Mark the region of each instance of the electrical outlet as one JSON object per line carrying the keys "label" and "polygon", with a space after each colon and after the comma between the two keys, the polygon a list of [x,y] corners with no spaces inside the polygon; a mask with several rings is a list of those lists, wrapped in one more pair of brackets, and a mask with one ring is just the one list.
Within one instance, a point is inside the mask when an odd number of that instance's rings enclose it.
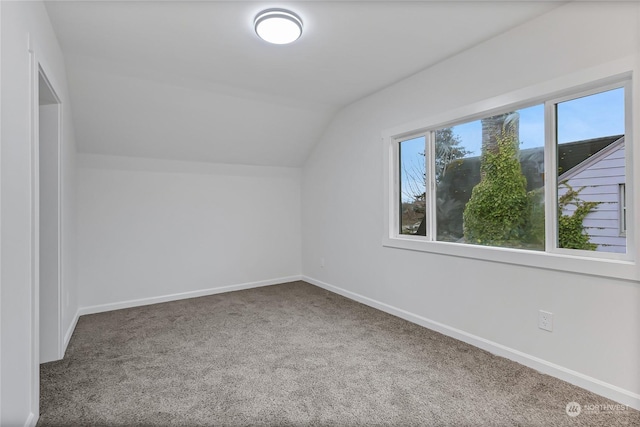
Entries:
{"label": "electrical outlet", "polygon": [[553,313],[541,310],[540,309],[539,314],[538,325],[540,329],[551,331],[553,330]]}
{"label": "electrical outlet", "polygon": [[323,256],[321,259],[320,257],[320,267],[323,268],[325,267],[325,260]]}

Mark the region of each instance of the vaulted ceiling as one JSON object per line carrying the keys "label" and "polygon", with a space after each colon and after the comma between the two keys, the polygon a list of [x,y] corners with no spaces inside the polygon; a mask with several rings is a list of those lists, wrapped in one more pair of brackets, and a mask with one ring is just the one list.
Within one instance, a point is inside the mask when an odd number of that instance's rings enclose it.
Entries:
{"label": "vaulted ceiling", "polygon": [[[66,60],[78,148],[79,152],[168,159],[279,166],[300,166],[338,109],[557,7],[560,2],[460,2],[302,1],[298,2],[188,1],[48,1],[47,8]],[[289,46],[270,45],[256,37],[252,20],[259,11],[272,7],[287,7],[300,15],[304,23],[304,36]]]}

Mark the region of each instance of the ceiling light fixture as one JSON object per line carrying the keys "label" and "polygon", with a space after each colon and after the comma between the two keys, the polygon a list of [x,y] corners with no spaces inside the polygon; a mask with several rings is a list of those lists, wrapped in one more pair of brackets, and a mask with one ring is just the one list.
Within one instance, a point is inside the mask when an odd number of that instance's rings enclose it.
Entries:
{"label": "ceiling light fixture", "polygon": [[291,43],[298,39],[302,33],[302,21],[297,15],[290,11],[283,9],[269,9],[261,12],[257,15],[254,21],[255,30],[257,35],[264,40],[270,43],[277,44],[286,44]]}

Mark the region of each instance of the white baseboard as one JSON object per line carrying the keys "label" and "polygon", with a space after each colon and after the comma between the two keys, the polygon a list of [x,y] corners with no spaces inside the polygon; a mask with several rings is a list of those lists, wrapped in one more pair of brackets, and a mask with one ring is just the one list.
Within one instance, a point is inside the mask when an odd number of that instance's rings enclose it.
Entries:
{"label": "white baseboard", "polygon": [[79,310],[77,310],[71,323],[64,336],[63,346],[62,351],[62,355],[60,356],[64,357],[64,356],[72,335],[75,329],[79,319],[80,314]]}
{"label": "white baseboard", "polygon": [[302,280],[302,276],[298,275],[266,280],[246,283],[193,291],[165,295],[124,301],[83,307],[79,308],[78,312],[78,316],[116,310],[121,309],[148,305],[178,300],[199,297],[228,292],[267,286]]}
{"label": "white baseboard", "polygon": [[548,375],[555,377],[602,396],[633,408],[640,410],[640,395],[597,379],[547,361],[446,325],[361,295],[303,275],[302,280],[335,293],[427,328],[467,343],[496,355],[509,359]]}
{"label": "white baseboard", "polygon": [[37,423],[39,417],[35,415],[35,414],[31,412],[25,422],[24,427],[35,427]]}

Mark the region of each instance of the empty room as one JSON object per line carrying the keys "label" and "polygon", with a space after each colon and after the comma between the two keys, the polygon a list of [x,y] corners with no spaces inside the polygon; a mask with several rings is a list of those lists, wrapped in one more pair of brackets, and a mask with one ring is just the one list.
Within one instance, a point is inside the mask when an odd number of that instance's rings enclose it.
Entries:
{"label": "empty room", "polygon": [[624,1],[1,1],[0,11],[0,425],[5,426],[351,426],[461,426],[640,425],[640,265],[639,261],[640,115],[640,2]]}

